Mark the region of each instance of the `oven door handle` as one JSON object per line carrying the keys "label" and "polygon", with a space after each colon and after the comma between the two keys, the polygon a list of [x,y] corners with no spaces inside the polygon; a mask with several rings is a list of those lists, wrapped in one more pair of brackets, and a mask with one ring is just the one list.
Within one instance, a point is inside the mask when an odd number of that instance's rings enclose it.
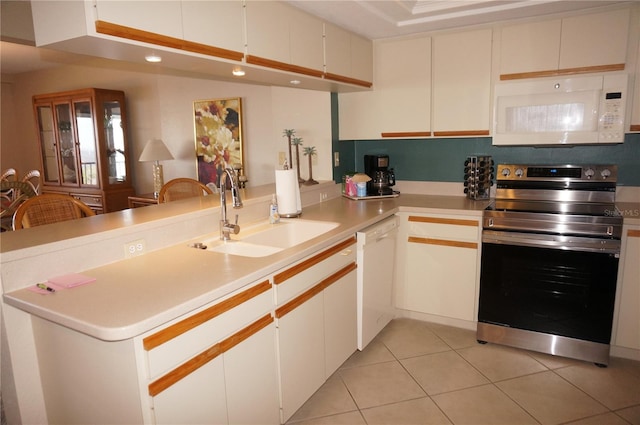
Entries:
{"label": "oven door handle", "polygon": [[484,230],[482,234],[482,243],[523,246],[530,247],[535,247],[573,251],[593,252],[607,254],[613,254],[618,258],[620,253],[621,241],[617,239],[607,239],[545,234],[537,234]]}

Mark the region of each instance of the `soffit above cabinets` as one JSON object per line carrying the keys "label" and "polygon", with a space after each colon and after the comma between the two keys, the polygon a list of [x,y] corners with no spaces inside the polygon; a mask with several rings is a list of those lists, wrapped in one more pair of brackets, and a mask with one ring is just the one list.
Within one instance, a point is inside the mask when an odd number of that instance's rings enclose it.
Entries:
{"label": "soffit above cabinets", "polygon": [[288,3],[307,12],[348,30],[372,40],[449,29],[459,27],[493,23],[501,21],[528,18],[566,12],[592,9],[600,7],[633,2],[612,0],[508,0],[502,1],[486,0],[333,0],[289,0]]}

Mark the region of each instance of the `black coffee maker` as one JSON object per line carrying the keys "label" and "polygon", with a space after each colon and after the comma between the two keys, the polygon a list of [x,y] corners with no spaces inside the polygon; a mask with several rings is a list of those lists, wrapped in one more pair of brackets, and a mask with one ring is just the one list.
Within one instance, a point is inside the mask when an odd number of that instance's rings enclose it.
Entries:
{"label": "black coffee maker", "polygon": [[364,158],[365,173],[372,179],[367,184],[367,196],[377,196],[392,195],[393,191],[391,187],[395,185],[395,176],[393,168],[389,168],[389,155],[365,155]]}

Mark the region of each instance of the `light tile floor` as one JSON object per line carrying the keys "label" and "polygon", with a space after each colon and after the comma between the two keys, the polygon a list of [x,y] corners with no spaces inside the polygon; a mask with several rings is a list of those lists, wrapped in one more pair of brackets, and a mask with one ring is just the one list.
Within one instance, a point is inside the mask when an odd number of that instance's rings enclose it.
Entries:
{"label": "light tile floor", "polygon": [[354,353],[328,381],[294,414],[287,424],[465,424],[478,425],[501,424],[521,424],[640,425],[640,362],[612,357],[608,368],[600,368],[591,363],[556,357],[492,344],[479,345],[472,331],[408,319],[394,319],[364,351]]}

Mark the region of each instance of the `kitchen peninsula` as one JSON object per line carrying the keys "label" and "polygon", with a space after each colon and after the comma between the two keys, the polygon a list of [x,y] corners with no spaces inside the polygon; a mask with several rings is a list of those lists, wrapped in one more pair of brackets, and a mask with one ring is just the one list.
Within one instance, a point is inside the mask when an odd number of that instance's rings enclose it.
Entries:
{"label": "kitchen peninsula", "polygon": [[[354,233],[397,212],[480,218],[489,201],[473,201],[461,196],[402,195],[396,198],[355,202],[340,196],[340,186],[328,181],[302,191],[303,219],[340,223],[323,235],[269,256],[247,258],[194,249],[188,244],[218,234],[219,207],[217,197],[194,199],[113,213],[82,220],[73,226],[60,224],[2,235],[2,281],[5,292],[3,306],[11,367],[2,371],[13,377],[22,421],[26,423],[84,420],[89,413],[93,422],[133,422],[158,423],[171,420],[171,412],[161,410],[175,399],[162,400],[171,389],[156,390],[166,384],[160,378],[180,369],[170,358],[190,344],[188,331],[157,346],[161,353],[147,340],[178,324],[238,296],[243,302],[211,319],[213,328],[230,329],[229,334],[215,335],[217,343],[195,351],[201,352],[233,346],[207,365],[209,375],[221,379],[201,379],[209,385],[227,382],[224,388],[208,388],[207,400],[217,400],[221,393],[226,398],[232,423],[232,410],[243,410],[233,386],[236,369],[248,355],[257,375],[250,376],[264,387],[286,381],[286,375],[277,376],[273,343],[277,325],[284,329],[291,303],[317,286],[321,288],[300,303],[306,311],[319,311],[321,318],[338,317],[343,310],[339,301],[353,293],[352,274],[354,263]],[[242,230],[266,218],[273,185],[244,189],[244,209],[236,210]],[[95,278],[97,282],[47,295],[38,294],[26,288],[34,284],[65,273],[82,273]],[[327,342],[342,329],[329,322],[306,322],[304,315],[295,319],[302,328],[325,333]],[[143,240],[147,253],[123,260],[123,245],[136,240]],[[294,283],[277,284],[282,276],[310,261],[307,275]],[[284,417],[275,417],[275,421],[286,420],[300,402],[272,400],[266,411],[274,412],[273,404],[285,410]],[[246,338],[236,345],[226,337],[231,334]],[[319,346],[330,358],[336,347]],[[279,348],[281,355],[290,346],[281,338]],[[323,298],[333,307],[323,316]],[[293,346],[302,349],[306,345],[293,339]],[[74,383],[61,394],[59,385]],[[356,349],[348,345],[347,357]],[[183,387],[176,390],[189,395]],[[190,363],[180,359],[177,365]]]}

